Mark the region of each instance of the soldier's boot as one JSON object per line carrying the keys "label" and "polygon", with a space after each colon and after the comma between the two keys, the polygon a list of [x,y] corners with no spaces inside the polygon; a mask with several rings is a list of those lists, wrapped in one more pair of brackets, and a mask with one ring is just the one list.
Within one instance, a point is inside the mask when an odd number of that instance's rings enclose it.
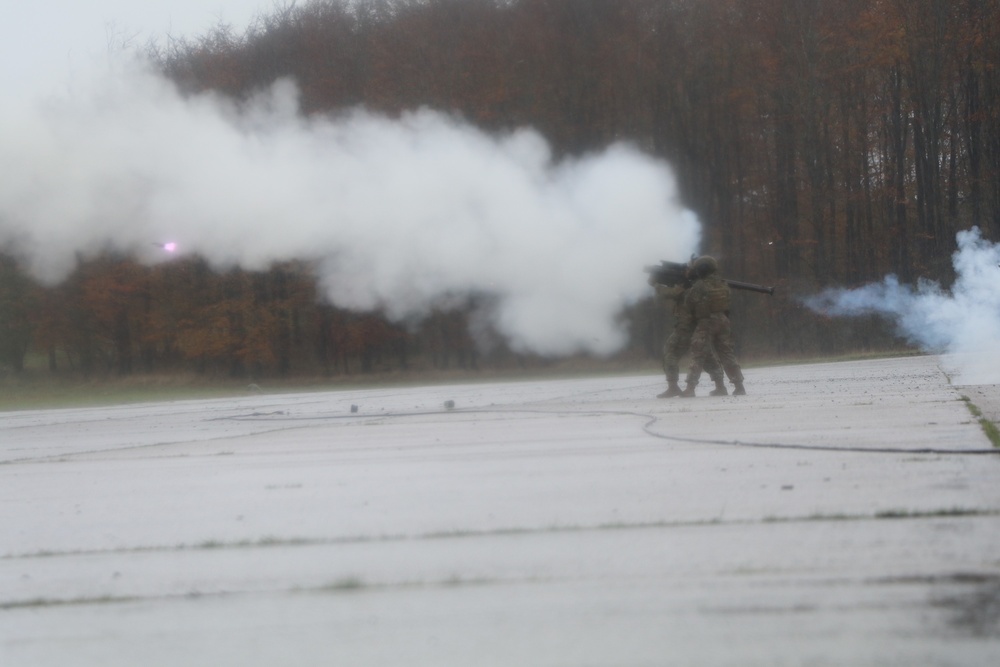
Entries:
{"label": "soldier's boot", "polygon": [[742,380],[734,382],[734,387],[733,396],[742,396],[747,395]]}
{"label": "soldier's boot", "polygon": [[668,386],[667,390],[657,395],[657,398],[670,398],[680,396],[682,391],[676,379],[668,380]]}
{"label": "soldier's boot", "polygon": [[724,382],[724,377],[721,375],[712,377],[715,384],[715,389],[710,392],[710,396],[727,396],[728,392]]}
{"label": "soldier's boot", "polygon": [[695,391],[695,387],[697,386],[697,382],[691,382],[689,381],[686,386],[684,390],[679,394],[680,397],[689,398],[696,396]]}

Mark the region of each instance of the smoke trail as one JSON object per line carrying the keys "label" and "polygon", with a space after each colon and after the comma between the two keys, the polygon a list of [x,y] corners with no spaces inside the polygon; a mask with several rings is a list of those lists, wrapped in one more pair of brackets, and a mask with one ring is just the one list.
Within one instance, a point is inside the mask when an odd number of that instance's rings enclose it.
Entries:
{"label": "smoke trail", "polygon": [[280,259],[314,260],[321,269],[320,286],[333,304],[354,309],[382,308],[392,319],[417,316],[448,295],[474,293],[492,294],[492,322],[516,348],[554,355],[583,350],[604,354],[620,348],[626,335],[614,321],[622,306],[648,293],[641,266],[665,258],[685,258],[698,247],[700,225],[678,202],[675,181],[668,166],[622,144],[580,159],[555,162],[543,137],[528,129],[494,138],[448,115],[422,109],[395,120],[359,111],[333,117],[302,117],[295,84],[283,80],[242,105],[211,94],[182,98],[171,83],[139,67],[79,85],[73,95],[6,114],[0,150],[0,244],[15,248],[39,278],[52,282],[64,279],[78,258],[112,248],[158,262],[153,242],[177,241],[180,251],[198,253],[214,265],[261,269]]}
{"label": "smoke trail", "polygon": [[957,233],[958,250],[952,255],[957,278],[949,293],[936,282],[920,281],[916,288],[900,284],[895,276],[888,276],[883,282],[852,290],[828,290],[806,302],[814,310],[834,315],[852,316],[877,313],[893,318],[900,334],[930,352],[949,354],[943,360],[956,384],[1000,384],[1000,244],[994,244],[982,239],[978,227]]}

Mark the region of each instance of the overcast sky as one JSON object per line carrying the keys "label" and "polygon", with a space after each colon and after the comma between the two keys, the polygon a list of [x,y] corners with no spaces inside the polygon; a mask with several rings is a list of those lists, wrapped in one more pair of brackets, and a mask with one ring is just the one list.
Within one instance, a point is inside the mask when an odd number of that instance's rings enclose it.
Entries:
{"label": "overcast sky", "polygon": [[[0,85],[5,99],[37,91],[53,92],[66,87],[74,75],[108,53],[109,43],[121,43],[123,39],[130,39],[136,44],[143,44],[151,38],[161,39],[168,34],[177,37],[197,37],[223,21],[242,31],[259,13],[270,13],[276,5],[276,0],[0,0]],[[278,0],[279,7],[286,2]]]}

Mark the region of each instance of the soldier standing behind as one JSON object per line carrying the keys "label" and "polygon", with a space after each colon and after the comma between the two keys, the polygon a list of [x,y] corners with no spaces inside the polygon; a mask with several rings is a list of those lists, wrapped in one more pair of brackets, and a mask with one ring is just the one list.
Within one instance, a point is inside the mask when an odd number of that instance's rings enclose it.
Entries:
{"label": "soldier standing behind", "polygon": [[[686,297],[691,288],[691,282],[682,281],[675,285],[665,285],[656,282],[655,275],[650,277],[649,284],[655,288],[658,298],[672,302],[672,311],[674,322],[674,329],[665,342],[663,349],[662,363],[668,385],[667,390],[657,395],[658,398],[667,398],[679,396],[683,393],[679,385],[680,360],[690,349],[695,323],[690,311],[685,304]],[[723,372],[714,353],[710,351],[703,363],[704,369],[716,383],[717,391],[721,391],[724,396],[726,391],[723,379]]]}
{"label": "soldier standing behind", "polygon": [[[682,396],[693,397],[703,368],[711,372],[711,364],[719,363],[734,386],[733,395],[745,395],[741,368],[735,356],[731,339],[731,326],[728,316],[730,305],[730,288],[718,274],[718,263],[712,256],[701,256],[693,262],[692,269],[696,281],[685,298],[685,307],[694,323],[694,330],[691,340],[691,352],[693,359]],[[719,375],[713,395],[726,395],[726,389]]]}

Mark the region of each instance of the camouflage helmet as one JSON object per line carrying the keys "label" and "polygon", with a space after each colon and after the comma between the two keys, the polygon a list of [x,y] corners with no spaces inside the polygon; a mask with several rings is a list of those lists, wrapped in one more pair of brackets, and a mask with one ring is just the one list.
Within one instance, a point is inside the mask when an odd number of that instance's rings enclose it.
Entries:
{"label": "camouflage helmet", "polygon": [[718,265],[717,260],[713,257],[707,255],[696,258],[693,262],[692,267],[695,274],[701,277],[707,276],[718,271]]}

